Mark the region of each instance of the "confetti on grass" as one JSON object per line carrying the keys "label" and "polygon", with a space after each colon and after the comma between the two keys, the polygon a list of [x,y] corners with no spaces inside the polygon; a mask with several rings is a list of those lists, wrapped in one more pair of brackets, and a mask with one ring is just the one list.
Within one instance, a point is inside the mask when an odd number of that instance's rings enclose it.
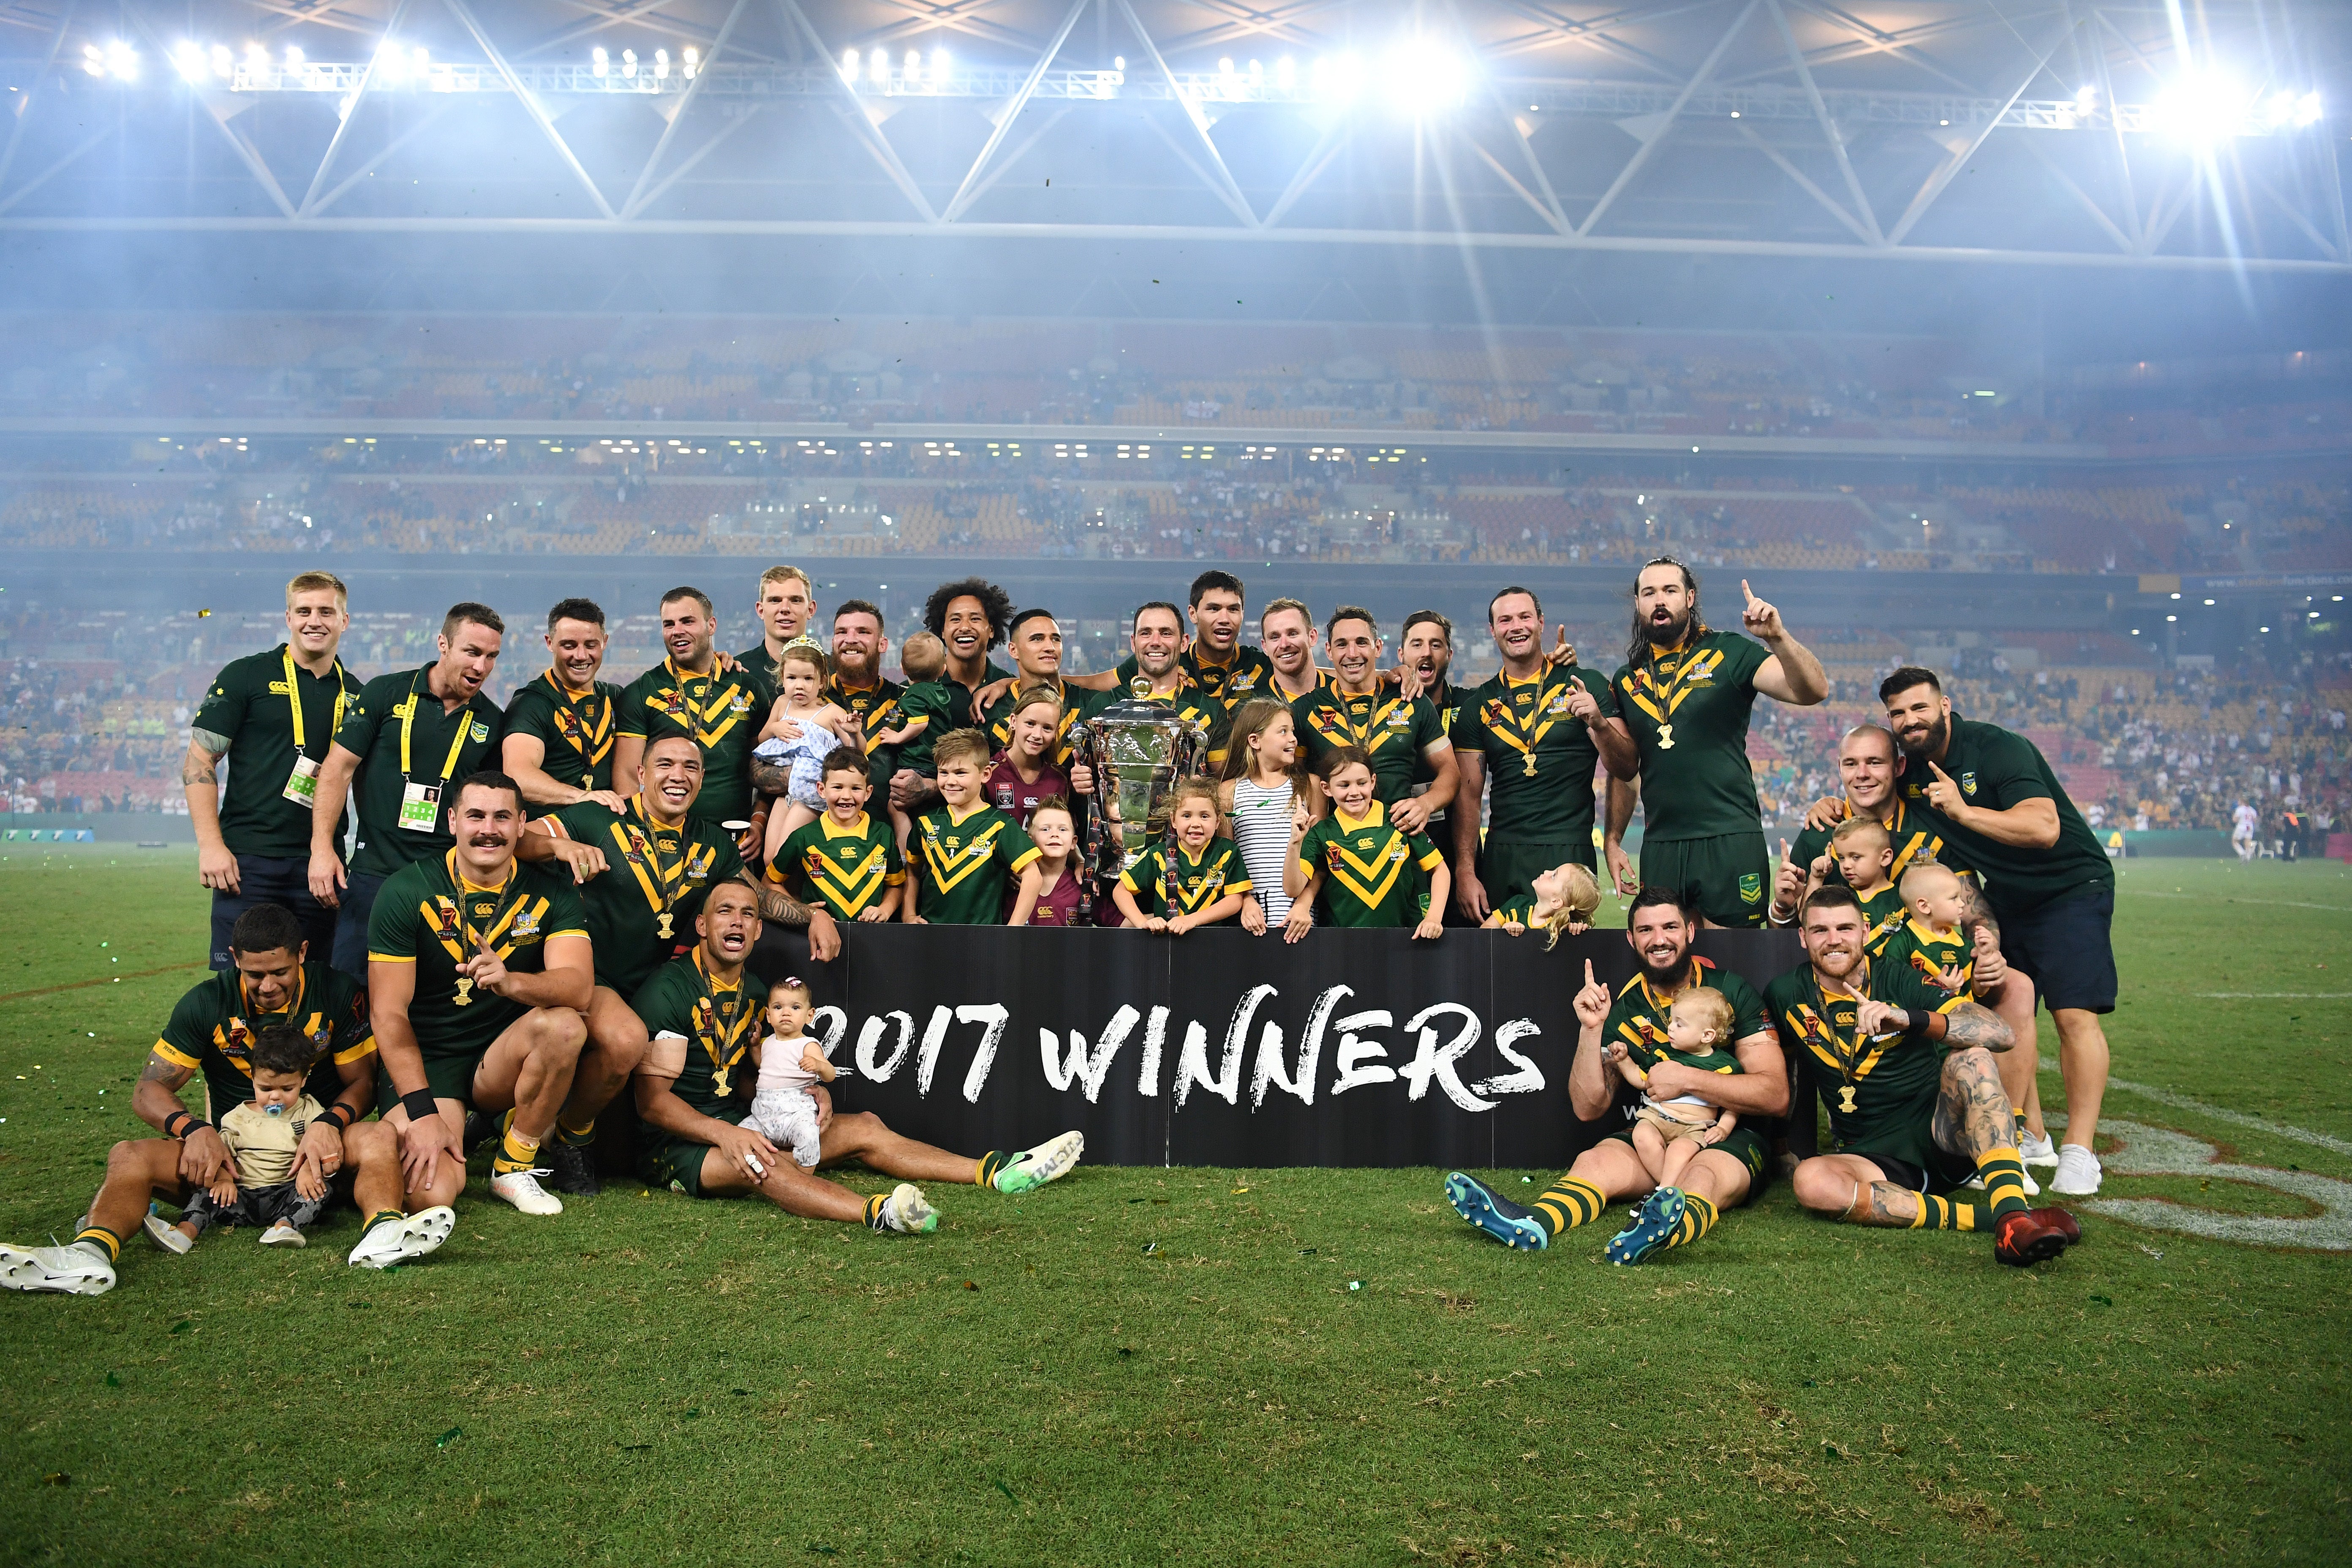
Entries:
{"label": "confetti on grass", "polygon": [[442,1433],[436,1440],[436,1448],[445,1448],[462,1436],[462,1427],[454,1426]]}

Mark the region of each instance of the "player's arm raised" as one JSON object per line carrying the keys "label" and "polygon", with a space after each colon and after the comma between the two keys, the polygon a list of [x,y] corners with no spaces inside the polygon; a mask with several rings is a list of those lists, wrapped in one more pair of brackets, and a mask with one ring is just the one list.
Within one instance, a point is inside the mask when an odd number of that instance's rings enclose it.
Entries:
{"label": "player's arm raised", "polygon": [[1748,632],[1773,651],[1752,678],[1756,689],[1780,701],[1797,706],[1810,706],[1824,701],[1830,689],[1827,675],[1819,658],[1787,631],[1777,607],[1757,597],[1743,578],[1743,624]]}
{"label": "player's arm raised", "polygon": [[1596,979],[1590,959],[1584,962],[1584,984],[1571,1000],[1580,1028],[1570,1075],[1570,1107],[1580,1121],[1592,1121],[1605,1114],[1616,1097],[1612,1070],[1602,1054],[1601,1037],[1613,1000],[1610,988]]}

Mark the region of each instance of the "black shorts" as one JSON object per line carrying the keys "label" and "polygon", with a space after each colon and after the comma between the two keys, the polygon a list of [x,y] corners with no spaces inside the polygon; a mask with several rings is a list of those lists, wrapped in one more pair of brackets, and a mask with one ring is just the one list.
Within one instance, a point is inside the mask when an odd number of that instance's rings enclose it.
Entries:
{"label": "black shorts", "polygon": [[1857,1152],[1854,1157],[1865,1159],[1878,1166],[1889,1182],[1911,1190],[1937,1196],[1958,1191],[1978,1173],[1975,1163],[1968,1157],[1930,1145],[1930,1164],[1925,1167],[1888,1154]]}
{"label": "black shorts", "polygon": [[1687,910],[1717,926],[1736,929],[1762,927],[1770,892],[1769,855],[1761,831],[1665,842],[1643,839],[1640,858],[1641,879],[1644,884],[1672,889],[1690,901]]}
{"label": "black shorts", "polygon": [[[457,1100],[468,1110],[475,1109],[472,1101],[473,1083],[482,1058],[476,1056],[454,1057],[426,1057],[423,1060],[428,1088],[436,1100]],[[379,1064],[376,1074],[378,1114],[386,1114],[402,1101],[387,1070]]]}
{"label": "black shorts", "polygon": [[2113,888],[2100,888],[2058,899],[2026,912],[2000,914],[2000,943],[2004,960],[2033,980],[2041,1003],[2053,1010],[2074,1008],[2104,1015],[2115,1011],[2119,984],[2110,936],[2115,905]]}

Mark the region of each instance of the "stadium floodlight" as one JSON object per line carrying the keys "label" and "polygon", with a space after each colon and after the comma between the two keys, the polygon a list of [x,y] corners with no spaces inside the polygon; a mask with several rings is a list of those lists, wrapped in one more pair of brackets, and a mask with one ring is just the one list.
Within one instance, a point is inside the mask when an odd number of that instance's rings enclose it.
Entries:
{"label": "stadium floodlight", "polygon": [[910,84],[919,83],[922,79],[922,57],[919,50],[910,49],[906,52],[903,68],[904,79]]}
{"label": "stadium floodlight", "polygon": [[592,75],[599,79],[608,77],[610,67],[608,51],[601,46],[593,49],[592,58]]}
{"label": "stadium floodlight", "polygon": [[2157,128],[2182,140],[2201,145],[2240,134],[2255,107],[2254,96],[2224,71],[2210,68],[2193,68],[2166,86],[2151,105]]}
{"label": "stadium floodlight", "polygon": [[1297,83],[1297,67],[1291,57],[1282,56],[1276,62],[1275,71],[1276,84],[1278,89],[1286,93],[1295,90]]}
{"label": "stadium floodlight", "polygon": [[103,78],[106,73],[106,66],[103,52],[98,45],[92,44],[84,47],[84,68],[88,73],[94,77]]}
{"label": "stadium floodlight", "polygon": [[[396,44],[387,40],[379,52],[377,68],[386,85],[397,85],[406,77],[407,57]],[[217,72],[220,60],[226,55],[226,49],[216,47],[215,51],[215,68]]]}
{"label": "stadium floodlight", "polygon": [[2296,101],[2292,122],[2297,128],[2308,127],[2322,119],[2323,107],[2320,94],[2315,89],[2304,94]]}
{"label": "stadium floodlight", "polygon": [[665,47],[656,50],[654,74],[656,79],[667,79],[670,71],[670,58]]}
{"label": "stadium floodlight", "polygon": [[290,45],[286,48],[284,58],[285,68],[289,71],[299,71],[307,60],[304,52],[299,47]]}
{"label": "stadium floodlight", "polygon": [[1392,109],[1418,119],[1459,105],[1467,93],[1468,68],[1458,54],[1425,37],[1401,38],[1382,58],[1379,82],[1384,98]]}
{"label": "stadium floodlight", "polygon": [[687,46],[682,52],[682,73],[685,79],[691,80],[698,76],[700,67],[700,52],[695,46]]}
{"label": "stadium floodlight", "polygon": [[623,52],[622,76],[625,79],[634,79],[638,74],[638,58],[634,49],[625,48]]}
{"label": "stadium floodlight", "polygon": [[174,68],[184,81],[192,85],[201,83],[207,71],[207,63],[204,50],[193,42],[184,42],[174,50],[173,58]]}
{"label": "stadium floodlight", "polygon": [[245,49],[245,68],[251,77],[258,78],[269,71],[271,64],[268,47],[258,42],[248,42]]}
{"label": "stadium floodlight", "polygon": [[889,78],[888,58],[887,50],[877,49],[870,52],[868,58],[868,80],[877,85],[887,84]]}
{"label": "stadium floodlight", "polygon": [[860,59],[860,51],[855,48],[851,48],[845,51],[842,67],[842,71],[845,80],[854,85],[858,79]]}
{"label": "stadium floodlight", "polygon": [[208,58],[213,76],[224,80],[228,79],[234,74],[234,60],[230,50],[225,45],[214,45],[209,51]]}

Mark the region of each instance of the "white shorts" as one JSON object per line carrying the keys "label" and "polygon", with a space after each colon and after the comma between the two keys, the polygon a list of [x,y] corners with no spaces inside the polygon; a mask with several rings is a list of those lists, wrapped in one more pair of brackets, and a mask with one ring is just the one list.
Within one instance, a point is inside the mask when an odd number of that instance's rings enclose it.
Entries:
{"label": "white shorts", "polygon": [[756,1130],[776,1145],[791,1147],[795,1161],[805,1170],[813,1170],[821,1159],[817,1106],[812,1095],[801,1090],[755,1093],[751,1110],[740,1125]]}

